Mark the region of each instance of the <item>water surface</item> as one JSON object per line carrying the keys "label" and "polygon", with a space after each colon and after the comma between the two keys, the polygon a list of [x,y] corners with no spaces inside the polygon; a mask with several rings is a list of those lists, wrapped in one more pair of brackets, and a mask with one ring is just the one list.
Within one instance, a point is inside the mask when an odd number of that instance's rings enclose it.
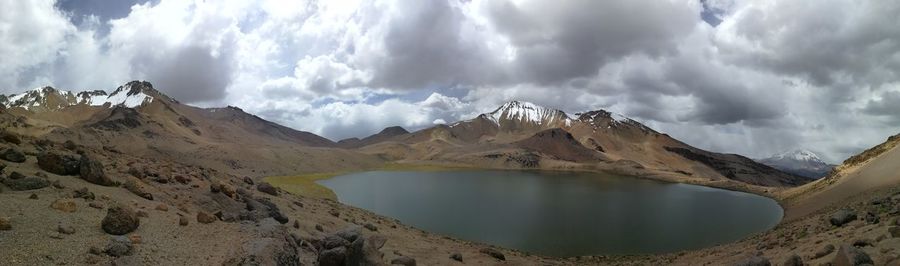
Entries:
{"label": "water surface", "polygon": [[665,183],[615,175],[590,173],[473,170],[469,171],[372,171],[339,176],[317,182],[335,191],[340,202],[397,219],[404,223],[427,231],[549,256],[562,256],[659,253],[700,248],[738,240],[750,234],[770,229],[779,222],[784,212],[774,200],[751,194],[692,185]]}

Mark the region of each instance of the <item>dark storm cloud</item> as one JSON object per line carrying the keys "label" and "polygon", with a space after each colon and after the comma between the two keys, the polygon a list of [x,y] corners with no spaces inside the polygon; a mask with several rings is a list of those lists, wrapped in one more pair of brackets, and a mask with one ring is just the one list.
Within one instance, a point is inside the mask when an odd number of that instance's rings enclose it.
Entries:
{"label": "dark storm cloud", "polygon": [[142,65],[146,68],[148,80],[152,80],[156,88],[179,101],[190,102],[217,100],[225,97],[225,90],[232,81],[232,58],[230,53],[224,53],[217,56],[212,56],[212,51],[208,48],[197,46],[187,46],[172,52],[160,60],[138,61],[133,63]]}
{"label": "dark storm cloud", "polygon": [[[160,0],[60,0],[56,3],[59,9],[70,14],[76,24],[81,24],[86,17],[92,15],[98,17],[100,21],[104,22],[113,19],[122,18],[128,16],[133,5],[147,3],[156,4]],[[108,31],[108,25],[102,25],[103,32]]]}
{"label": "dark storm cloud", "polygon": [[889,91],[882,94],[879,100],[871,99],[862,110],[862,111],[869,115],[885,117],[889,119],[892,123],[900,122],[900,92],[896,91]]}
{"label": "dark storm cloud", "polygon": [[400,89],[418,89],[431,85],[442,85],[458,83],[471,84],[478,84],[489,81],[502,79],[502,70],[493,59],[495,56],[488,53],[479,36],[466,36],[465,18],[460,9],[446,1],[429,1],[407,0],[397,5],[403,15],[392,17],[388,23],[388,30],[382,39],[387,55],[373,63],[375,75],[371,85],[375,87],[384,87]]}
{"label": "dark storm cloud", "polygon": [[673,2],[652,0],[602,1],[583,0],[550,3],[540,2],[520,6],[508,1],[492,1],[489,6],[491,23],[501,34],[510,39],[517,52],[512,69],[519,81],[530,81],[540,84],[556,84],[575,78],[595,75],[599,68],[608,63],[636,53],[657,56],[673,52],[676,42],[690,31],[698,19],[698,13],[689,6]]}

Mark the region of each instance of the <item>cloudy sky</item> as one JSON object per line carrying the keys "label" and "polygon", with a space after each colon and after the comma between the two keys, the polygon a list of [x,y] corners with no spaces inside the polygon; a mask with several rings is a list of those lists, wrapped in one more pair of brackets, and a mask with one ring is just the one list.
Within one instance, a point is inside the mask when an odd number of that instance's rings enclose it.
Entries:
{"label": "cloudy sky", "polygon": [[234,105],[265,118],[335,140],[372,134],[389,125],[399,125],[412,129],[468,118],[511,100],[524,100],[574,113],[601,108],[619,112],[700,148],[759,157],[790,149],[807,148],[835,163],[900,131],[900,1],[868,0],[704,0],[562,0],[463,0],[329,1],[253,0],[202,1],[0,0],[0,92],[8,94],[47,84],[68,90],[101,89],[109,91],[130,80],[143,79],[182,102],[200,106]]}

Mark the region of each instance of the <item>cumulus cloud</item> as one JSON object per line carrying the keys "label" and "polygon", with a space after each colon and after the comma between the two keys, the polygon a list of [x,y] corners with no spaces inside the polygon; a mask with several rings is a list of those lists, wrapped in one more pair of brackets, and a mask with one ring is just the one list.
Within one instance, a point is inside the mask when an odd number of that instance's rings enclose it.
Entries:
{"label": "cumulus cloud", "polygon": [[900,80],[900,21],[891,18],[900,11],[900,3],[893,1],[828,0],[824,2],[760,0],[630,0],[553,2],[533,0],[413,1],[357,0],[311,1],[118,1],[113,5],[68,0],[0,1],[0,26],[0,49],[0,87],[6,94],[45,84],[71,89],[111,89],[131,79],[149,79],[162,91],[186,103],[204,106],[229,104],[289,126],[335,139],[367,136],[393,124],[413,129],[474,117],[510,100],[526,100],[572,113],[602,108],[622,113],[701,148],[759,157],[793,148],[809,148],[836,162],[899,131]]}

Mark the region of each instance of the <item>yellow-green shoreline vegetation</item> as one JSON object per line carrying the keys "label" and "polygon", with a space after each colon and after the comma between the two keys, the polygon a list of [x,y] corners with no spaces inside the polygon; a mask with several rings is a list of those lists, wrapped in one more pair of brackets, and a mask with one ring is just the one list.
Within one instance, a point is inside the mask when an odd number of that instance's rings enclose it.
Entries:
{"label": "yellow-green shoreline vegetation", "polygon": [[[337,176],[352,173],[350,172],[329,172],[327,173],[313,173],[284,176],[279,176],[265,177],[263,180],[292,194],[308,197],[337,200],[336,194],[328,188],[317,183],[316,181],[328,179]],[[393,163],[389,163],[375,169],[370,170],[393,171],[444,171],[468,169],[474,169],[471,167],[452,165],[423,164]]]}

